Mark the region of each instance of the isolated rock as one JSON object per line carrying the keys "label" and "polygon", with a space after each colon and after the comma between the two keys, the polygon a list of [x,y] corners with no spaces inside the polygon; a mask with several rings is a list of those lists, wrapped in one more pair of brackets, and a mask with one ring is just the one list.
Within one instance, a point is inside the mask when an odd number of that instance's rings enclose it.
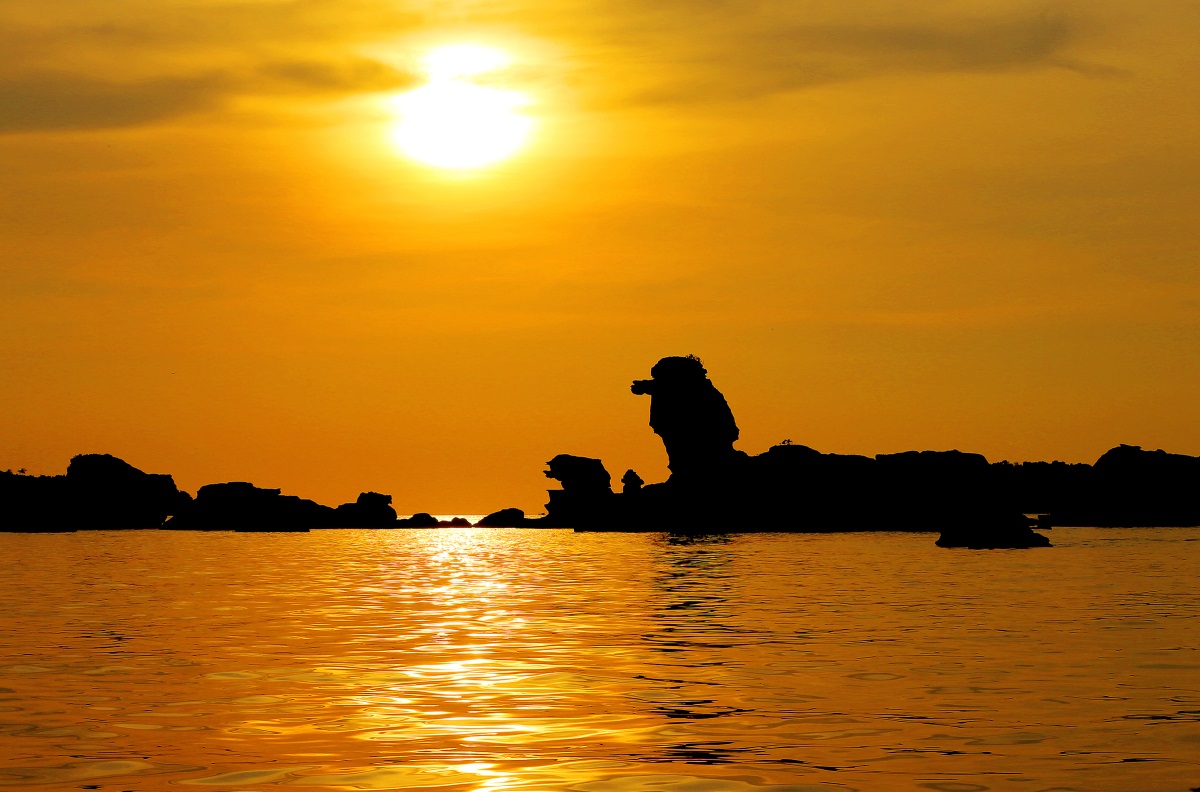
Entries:
{"label": "isolated rock", "polygon": [[437,518],[428,513],[421,512],[415,514],[410,517],[397,520],[396,527],[415,528],[436,528],[439,524]]}
{"label": "isolated rock", "polygon": [[987,525],[965,523],[961,526],[943,531],[935,545],[946,548],[987,549],[1021,549],[1052,546],[1048,538],[1032,530],[1030,525],[1015,521],[1011,524]]}
{"label": "isolated rock", "polygon": [[476,523],[476,527],[488,527],[501,528],[524,527],[526,523],[525,513],[520,508],[506,508],[487,515]]}
{"label": "isolated rock", "polygon": [[386,528],[395,527],[397,519],[396,511],[391,506],[393,496],[372,492],[360,493],[355,503],[341,505],[336,508],[334,518],[334,527],[345,528]]}

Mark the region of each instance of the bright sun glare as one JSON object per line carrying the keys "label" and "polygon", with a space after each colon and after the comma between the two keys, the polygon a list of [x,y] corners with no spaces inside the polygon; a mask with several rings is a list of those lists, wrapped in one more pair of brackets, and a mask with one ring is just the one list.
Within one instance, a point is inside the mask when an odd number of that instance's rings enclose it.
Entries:
{"label": "bright sun glare", "polygon": [[428,79],[427,84],[396,98],[396,105],[401,115],[393,137],[401,150],[412,159],[441,168],[469,169],[500,161],[516,153],[528,139],[533,121],[519,112],[530,100],[519,92],[478,84],[474,78],[505,68],[511,62],[505,54],[492,48],[476,45],[460,44],[437,48],[424,57],[422,64]]}

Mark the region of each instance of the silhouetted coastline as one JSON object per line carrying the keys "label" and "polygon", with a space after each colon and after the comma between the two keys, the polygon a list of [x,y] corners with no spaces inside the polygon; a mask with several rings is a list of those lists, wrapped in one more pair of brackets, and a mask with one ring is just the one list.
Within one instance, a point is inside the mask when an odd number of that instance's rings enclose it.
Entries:
{"label": "silhouetted coastline", "polygon": [[665,445],[671,473],[666,482],[646,485],[635,471],[625,473],[621,493],[612,491],[609,475],[599,460],[562,455],[551,460],[546,475],[561,482],[561,490],[551,491],[545,523],[589,531],[671,531],[681,533],[760,531],[817,532],[866,531],[940,531],[940,547],[1001,548],[1048,546],[1050,541],[1032,530],[1033,523],[991,483],[988,460],[975,453],[921,451],[871,457],[821,453],[806,446],[784,443],[754,457],[733,447],[740,434],[731,409],[697,357],[664,357],[651,370],[651,379],[633,381],[632,393],[651,396],[649,424]]}
{"label": "silhouetted coastline", "polygon": [[[1140,527],[1200,525],[1200,458],[1120,444],[1091,465],[1056,462],[990,463],[981,455],[956,451],[914,451],[873,456],[829,454],[786,441],[754,457],[732,447],[740,434],[731,409],[697,357],[664,357],[651,370],[651,379],[634,381],[632,393],[650,396],[650,426],[665,444],[671,473],[666,481],[648,484],[632,469],[623,474],[619,493],[600,459],[562,454],[549,461],[545,475],[561,485],[550,491],[545,516],[529,517],[519,508],[500,509],[474,523],[482,527],[569,528],[586,531],[663,531],[685,534],[761,531],[810,532],[883,531],[939,532],[942,547],[995,548],[1049,546],[1049,540],[1031,529],[1058,526]],[[65,476],[35,476],[0,471],[0,532],[48,532],[103,529],[233,530],[247,532],[291,532],[340,528],[434,528],[472,525],[462,518],[441,521],[426,512],[399,519],[388,495],[365,491],[352,503],[331,507],[247,482],[216,483],[201,487],[194,498],[176,487],[172,476],[146,473],[109,454],[85,454],[71,459]]]}

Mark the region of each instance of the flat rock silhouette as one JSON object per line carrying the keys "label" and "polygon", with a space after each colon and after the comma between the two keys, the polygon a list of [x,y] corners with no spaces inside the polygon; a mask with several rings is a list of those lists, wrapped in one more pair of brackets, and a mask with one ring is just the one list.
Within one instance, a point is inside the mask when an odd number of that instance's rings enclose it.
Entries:
{"label": "flat rock silhouette", "polygon": [[397,527],[410,528],[435,528],[439,527],[439,523],[438,519],[429,513],[419,512],[407,518],[402,518],[397,521]]}
{"label": "flat rock silhouette", "polygon": [[333,517],[336,527],[355,528],[382,528],[395,527],[397,520],[397,513],[391,505],[393,496],[372,492],[366,492],[360,494],[354,503],[341,505],[336,508]]}
{"label": "flat rock silhouette", "polygon": [[516,508],[505,508],[487,515],[479,520],[475,525],[479,527],[509,528],[522,527],[527,527],[528,521],[523,510]]}
{"label": "flat rock silhouette", "polygon": [[189,505],[165,523],[164,528],[174,530],[230,530],[242,532],[292,532],[336,528],[388,528],[399,527],[391,496],[373,492],[361,493],[355,502],[332,508],[298,496],[284,495],[279,488],[260,488],[246,481],[204,485]]}
{"label": "flat rock silhouette", "polygon": [[206,485],[200,488],[193,502],[165,524],[164,528],[176,530],[228,530],[250,532],[279,532],[304,531],[320,527],[328,527],[334,523],[335,510],[299,497],[282,495],[280,489],[260,488],[248,482],[229,482]]}

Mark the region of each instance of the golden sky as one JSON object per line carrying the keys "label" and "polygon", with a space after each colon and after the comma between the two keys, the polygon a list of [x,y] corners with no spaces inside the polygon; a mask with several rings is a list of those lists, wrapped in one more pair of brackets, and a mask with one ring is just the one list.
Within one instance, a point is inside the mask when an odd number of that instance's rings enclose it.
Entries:
{"label": "golden sky", "polygon": [[[648,401],[627,391],[661,355],[697,353],[729,400],[751,454],[785,438],[842,454],[957,448],[999,459],[1091,461],[1118,441],[1200,455],[1200,5],[1182,0],[999,1],[545,0],[414,2],[375,0],[2,0],[0,17],[0,466],[55,474],[75,452],[111,452],[147,471],[173,473],[181,487],[243,479],[335,505],[370,489],[394,494],[397,511],[481,512],[512,505],[537,513],[544,501],[543,463],[558,452],[600,456],[616,479],[631,466],[650,482],[665,478],[665,453],[647,426]],[[511,59],[480,83],[524,95],[533,134],[515,156],[478,169],[447,170],[409,159],[396,143],[397,98],[426,83],[423,57],[455,43],[489,47]]]}

